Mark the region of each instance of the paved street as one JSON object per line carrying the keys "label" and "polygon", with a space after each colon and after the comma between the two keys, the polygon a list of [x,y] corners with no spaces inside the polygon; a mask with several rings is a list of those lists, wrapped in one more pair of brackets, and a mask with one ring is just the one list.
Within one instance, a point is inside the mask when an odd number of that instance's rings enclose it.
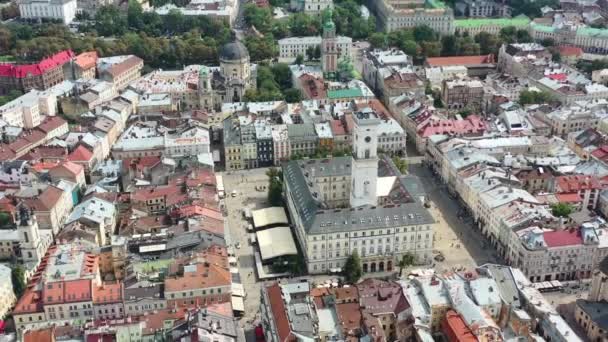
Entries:
{"label": "paved street", "polygon": [[[225,220],[225,228],[227,244],[232,245],[241,244],[240,249],[234,249],[238,258],[240,275],[247,296],[245,300],[245,313],[240,323],[248,330],[252,328],[252,321],[256,319],[259,310],[260,292],[260,284],[256,283],[254,252],[253,246],[248,241],[248,233],[246,229],[247,222],[243,216],[242,209],[246,207],[257,209],[265,207],[267,195],[265,191],[255,191],[255,186],[268,186],[268,180],[266,174],[267,168],[250,170],[225,172],[222,173],[226,192],[225,204],[227,211],[227,216]],[[233,189],[238,193],[232,198]]]}
{"label": "paved street", "polygon": [[472,267],[490,262],[495,262],[496,258],[492,249],[485,247],[486,242],[472,226],[469,220],[458,219],[458,213],[462,208],[456,199],[449,196],[447,191],[441,184],[439,178],[434,177],[429,169],[425,165],[412,163],[409,167],[410,173],[419,177],[432,203],[431,211],[436,220],[440,222],[439,228],[435,232],[435,243],[434,250],[441,252],[446,259],[442,262],[435,261],[435,267],[437,271],[450,270],[461,267]]}

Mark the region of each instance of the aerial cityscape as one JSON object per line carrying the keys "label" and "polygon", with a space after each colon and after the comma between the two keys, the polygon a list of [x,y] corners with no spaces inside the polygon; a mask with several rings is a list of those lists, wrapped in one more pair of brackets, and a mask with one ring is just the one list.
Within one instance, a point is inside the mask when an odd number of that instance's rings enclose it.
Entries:
{"label": "aerial cityscape", "polygon": [[551,342],[608,342],[608,0],[0,0],[0,342],[157,342],[311,342],[316,341],[407,342]]}

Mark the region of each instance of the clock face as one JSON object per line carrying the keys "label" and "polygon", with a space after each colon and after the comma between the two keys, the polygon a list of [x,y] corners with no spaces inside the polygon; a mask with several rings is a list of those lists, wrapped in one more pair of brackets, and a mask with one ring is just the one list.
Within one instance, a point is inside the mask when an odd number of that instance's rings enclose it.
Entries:
{"label": "clock face", "polygon": [[371,137],[367,136],[368,137],[364,137],[366,138],[364,139],[366,143],[370,143],[371,141]]}

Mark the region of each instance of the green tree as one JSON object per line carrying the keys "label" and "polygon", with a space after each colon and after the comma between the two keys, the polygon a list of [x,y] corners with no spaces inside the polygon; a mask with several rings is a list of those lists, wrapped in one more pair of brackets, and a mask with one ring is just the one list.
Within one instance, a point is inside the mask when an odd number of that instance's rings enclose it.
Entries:
{"label": "green tree", "polygon": [[291,88],[284,91],[285,101],[289,103],[299,103],[302,99],[302,95],[300,90],[295,88]]}
{"label": "green tree", "polygon": [[4,212],[0,212],[0,227],[3,227],[8,225],[11,224],[11,218],[10,214]]}
{"label": "green tree", "polygon": [[123,15],[118,7],[114,5],[107,5],[99,8],[96,14],[95,19],[95,27],[99,35],[106,36],[121,35],[125,33],[128,26],[126,16]]}
{"label": "green tree", "polygon": [[382,32],[375,32],[370,36],[369,40],[371,47],[381,49],[385,49],[388,45],[388,39],[386,34]]}
{"label": "green tree", "polygon": [[306,53],[307,60],[311,61],[315,59],[315,48],[311,46],[307,48]]}
{"label": "green tree", "polygon": [[300,65],[304,64],[304,56],[300,54],[298,54],[295,60],[294,64],[296,65]]}
{"label": "green tree", "polygon": [[519,101],[520,105],[535,104],[540,104],[549,103],[554,100],[552,96],[548,92],[544,91],[528,90],[527,89],[520,92]]}
{"label": "green tree", "polygon": [[452,35],[447,35],[442,38],[442,44],[441,55],[444,56],[455,56],[459,54],[460,52],[459,40],[456,36]]}
{"label": "green tree", "polygon": [[552,214],[557,217],[568,217],[574,210],[572,206],[570,204],[561,202],[559,203],[553,204],[551,207],[552,210]]}
{"label": "green tree", "polygon": [[397,168],[402,174],[406,174],[408,171],[408,165],[407,160],[398,156],[396,156],[391,159]]}
{"label": "green tree", "polygon": [[415,255],[412,254],[408,252],[403,255],[402,256],[398,263],[399,271],[399,277],[401,277],[404,268],[414,265],[415,261]]}
{"label": "green tree", "polygon": [[414,29],[414,38],[416,42],[428,42],[435,41],[437,40],[437,36],[436,32],[426,25],[422,25],[420,26],[416,26]]}
{"label": "green tree", "polygon": [[283,63],[277,63],[271,66],[271,70],[275,80],[281,90],[285,90],[292,87],[292,74],[291,70],[287,64]]}
{"label": "green tree", "polygon": [[485,55],[490,53],[497,54],[501,44],[502,43],[499,36],[485,32],[480,32],[475,38],[475,40],[479,46],[481,54]]}
{"label": "green tree", "polygon": [[268,203],[272,206],[283,206],[282,189],[282,173],[275,168],[270,168],[266,173],[269,179],[268,196]]}
{"label": "green tree", "polygon": [[350,254],[346,261],[342,270],[345,281],[350,284],[354,284],[360,279],[363,274],[361,266],[361,261],[359,256],[357,250],[353,250],[352,254]]}
{"label": "green tree", "polygon": [[17,264],[12,268],[11,275],[13,287],[14,292],[16,297],[19,298],[22,296],[25,291],[26,287],[25,278],[25,272],[24,268],[20,265]]}
{"label": "green tree", "polygon": [[319,45],[317,45],[314,50],[314,59],[319,60],[321,57],[321,49]]}
{"label": "green tree", "polygon": [[136,0],[129,0],[128,4],[127,13],[127,21],[130,28],[138,29],[142,29],[144,25],[143,18],[143,10],[141,4]]}

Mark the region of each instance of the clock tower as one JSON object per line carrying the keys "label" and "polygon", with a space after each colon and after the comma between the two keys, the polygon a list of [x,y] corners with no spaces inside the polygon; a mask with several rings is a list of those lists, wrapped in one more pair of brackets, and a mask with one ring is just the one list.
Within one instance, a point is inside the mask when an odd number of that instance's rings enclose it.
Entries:
{"label": "clock tower", "polygon": [[377,155],[378,135],[378,128],[381,121],[375,113],[371,112],[362,112],[354,114],[355,129],[354,127],[353,156],[351,172],[351,179],[352,183],[351,190],[350,203],[351,207],[356,207],[366,205],[374,206],[377,205],[377,197],[376,192],[378,173],[378,159]]}

